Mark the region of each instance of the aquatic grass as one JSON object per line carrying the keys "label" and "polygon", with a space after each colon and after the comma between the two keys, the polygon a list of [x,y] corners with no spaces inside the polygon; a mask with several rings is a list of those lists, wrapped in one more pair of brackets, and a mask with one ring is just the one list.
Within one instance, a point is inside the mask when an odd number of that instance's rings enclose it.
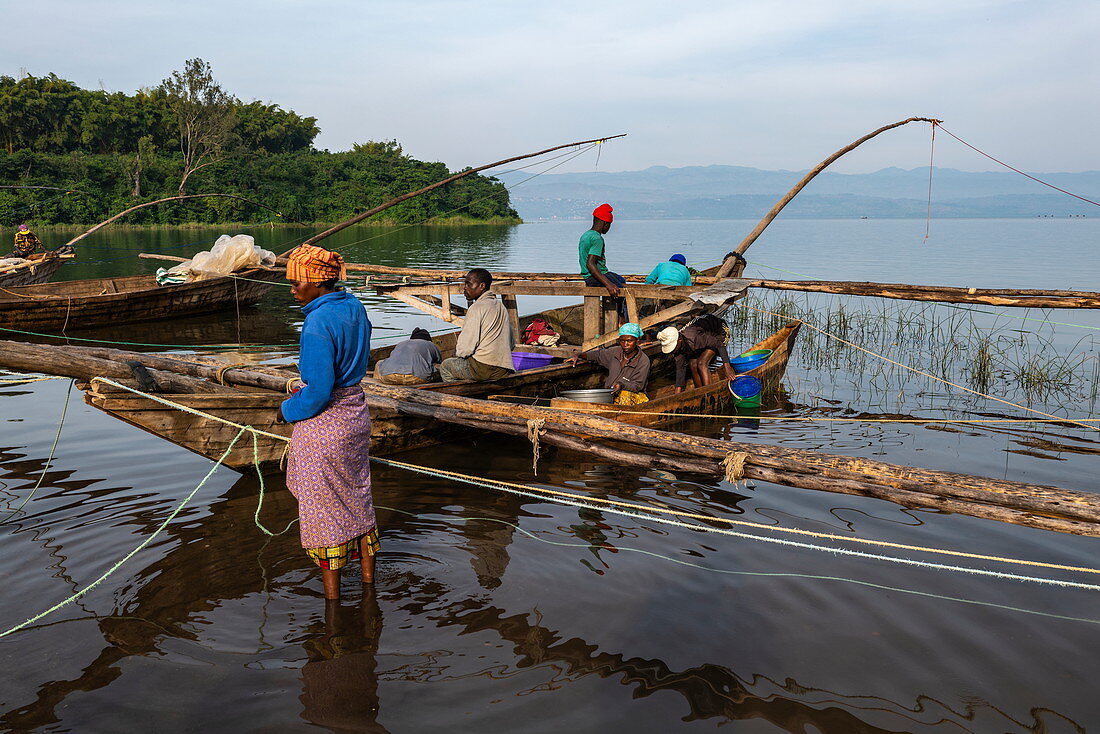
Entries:
{"label": "aquatic grass", "polygon": [[[1100,360],[1093,335],[1071,344],[1060,343],[1053,326],[1036,318],[1036,328],[1019,329],[1017,320],[999,314],[955,308],[948,305],[816,294],[793,294],[789,292],[754,292],[743,301],[746,307],[734,306],[727,315],[736,343],[749,345],[767,336],[792,318],[804,319],[845,340],[902,363],[973,390],[1030,405],[1043,404],[1072,412],[1093,414],[1100,393]],[[814,394],[827,396],[841,385],[867,397],[889,395],[897,407],[916,396],[925,407],[972,409],[985,402],[981,397],[959,391],[953,392],[940,383],[807,328],[801,331],[791,365],[802,372],[799,380],[808,381]]]}
{"label": "aquatic grass", "polygon": [[968,370],[968,379],[970,388],[982,392],[988,393],[994,377],[993,354],[992,345],[988,337],[983,336],[976,342],[974,351],[972,353]]}

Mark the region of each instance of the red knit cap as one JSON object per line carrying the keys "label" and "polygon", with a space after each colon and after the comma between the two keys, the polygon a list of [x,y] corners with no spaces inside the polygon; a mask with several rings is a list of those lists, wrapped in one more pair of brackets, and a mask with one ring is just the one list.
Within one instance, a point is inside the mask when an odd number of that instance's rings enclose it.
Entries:
{"label": "red knit cap", "polygon": [[593,212],[593,216],[598,219],[610,223],[613,221],[613,207],[606,203],[604,203],[597,207]]}

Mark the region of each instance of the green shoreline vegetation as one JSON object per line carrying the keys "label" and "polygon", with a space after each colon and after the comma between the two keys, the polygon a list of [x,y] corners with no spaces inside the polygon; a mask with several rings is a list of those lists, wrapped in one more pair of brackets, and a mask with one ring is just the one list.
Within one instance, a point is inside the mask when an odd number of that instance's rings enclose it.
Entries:
{"label": "green shoreline vegetation", "polygon": [[[315,226],[343,221],[371,207],[444,178],[452,173],[444,163],[420,161],[405,154],[396,140],[355,144],[350,151],[334,152],[313,148],[319,130],[317,120],[263,101],[244,102],[220,89],[207,62],[194,58],[158,85],[129,94],[84,89],[51,73],[42,77],[0,77],[0,186],[40,186],[64,189],[0,188],[0,227],[26,222],[35,227],[92,224],[137,204],[183,193],[232,193],[255,200],[282,212],[288,225],[296,221]],[[504,185],[495,178],[473,174],[454,183],[394,206],[372,225],[520,223]],[[119,225],[153,226],[256,225],[281,220],[277,215],[244,202],[214,198],[153,206],[128,215]]]}
{"label": "green shoreline vegetation", "polygon": [[[272,215],[268,213],[268,219],[208,222],[198,221],[183,221],[175,223],[159,223],[137,224],[120,222],[111,224],[111,230],[127,230],[138,231],[223,228],[249,228],[266,227],[282,229],[306,229],[313,230],[332,226],[340,222],[315,221],[301,224],[285,221],[281,218],[271,219]],[[432,227],[509,226],[524,223],[520,217],[492,217],[476,219],[471,217],[454,215],[443,217],[434,217],[421,222],[406,222],[382,216],[358,223],[353,227],[360,228],[387,228],[417,226]],[[73,222],[38,225],[33,225],[34,232],[60,232],[77,231],[91,226],[99,222]],[[0,225],[0,231],[13,228]]]}

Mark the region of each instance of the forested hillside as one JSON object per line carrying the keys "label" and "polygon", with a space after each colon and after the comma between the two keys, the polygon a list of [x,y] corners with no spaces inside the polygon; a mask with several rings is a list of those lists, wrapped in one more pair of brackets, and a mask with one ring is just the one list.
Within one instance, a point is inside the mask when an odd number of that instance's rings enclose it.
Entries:
{"label": "forested hillside", "polygon": [[[128,94],[84,89],[51,73],[43,77],[0,77],[0,186],[42,186],[62,189],[0,188],[0,225],[7,226],[26,220],[35,224],[92,223],[135,204],[181,193],[233,193],[263,202],[294,220],[310,223],[339,221],[396,196],[448,176],[445,164],[420,161],[406,155],[396,141],[362,143],[345,152],[317,151],[312,144],[319,131],[317,120],[263,101],[243,102],[220,88],[207,64],[196,58],[155,87]],[[385,211],[384,222],[420,222],[433,218],[516,219],[506,188],[495,179],[474,175]],[[134,213],[126,222],[155,224],[268,221],[273,214],[234,200],[212,199],[153,207]]]}

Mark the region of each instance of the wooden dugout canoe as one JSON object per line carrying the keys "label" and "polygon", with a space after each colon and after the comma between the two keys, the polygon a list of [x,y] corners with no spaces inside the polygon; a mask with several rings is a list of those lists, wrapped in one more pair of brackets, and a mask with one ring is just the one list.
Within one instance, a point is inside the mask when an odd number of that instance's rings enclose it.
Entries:
{"label": "wooden dugout canoe", "polygon": [[[212,460],[220,458],[239,429],[228,423],[247,425],[272,434],[289,437],[292,426],[276,422],[278,405],[287,397],[283,393],[256,388],[222,388],[218,394],[176,393],[163,395],[168,400],[222,419],[218,420],[187,413],[93,379],[85,389],[85,402],[126,422]],[[500,380],[485,382],[464,381],[423,385],[418,388],[479,399],[500,393],[550,399],[562,389],[597,387],[604,381],[604,370],[591,362],[574,367],[560,363],[516,373]],[[372,408],[372,453],[379,456],[440,444],[471,433],[468,429],[425,418],[401,414],[396,410]],[[247,471],[258,460],[264,473],[279,470],[288,443],[272,437],[258,434],[254,450],[252,436],[242,437],[224,462],[233,469]],[[545,311],[522,319],[524,325],[537,316],[544,318],[564,337],[562,341],[576,343],[580,340],[584,310],[578,305]],[[657,342],[642,345],[654,361],[655,373],[670,372],[673,360],[660,353]],[[453,354],[458,331],[437,336],[434,340],[445,358]],[[371,365],[390,354],[392,345],[372,350]],[[293,372],[266,367],[267,372],[291,379],[297,374]],[[367,389],[374,380],[368,377],[364,382]]]}
{"label": "wooden dugout canoe", "polygon": [[32,260],[5,268],[0,268],[0,288],[7,288],[45,283],[57,272],[66,261],[73,259],[75,255],[48,255],[38,260]]}
{"label": "wooden dugout canoe", "polygon": [[[719,372],[712,372],[713,380],[709,385],[687,389],[677,395],[672,385],[658,389],[651,400],[640,405],[624,406],[594,404],[558,398],[551,400],[551,407],[592,414],[635,425],[647,426],[670,422],[678,419],[676,414],[714,413],[732,405],[732,396],[729,390],[729,380],[718,376]],[[749,349],[770,349],[774,351],[765,364],[745,373],[760,379],[763,393],[773,392],[777,389],[785,373],[794,343],[802,323],[798,321],[793,321]]]}
{"label": "wooden dugout canoe", "polygon": [[160,286],[152,275],[104,278],[21,286],[0,290],[0,327],[30,330],[76,329],[113,324],[139,322],[211,313],[254,303],[284,277],[283,271],[254,268],[228,276],[212,277],[188,283]]}

